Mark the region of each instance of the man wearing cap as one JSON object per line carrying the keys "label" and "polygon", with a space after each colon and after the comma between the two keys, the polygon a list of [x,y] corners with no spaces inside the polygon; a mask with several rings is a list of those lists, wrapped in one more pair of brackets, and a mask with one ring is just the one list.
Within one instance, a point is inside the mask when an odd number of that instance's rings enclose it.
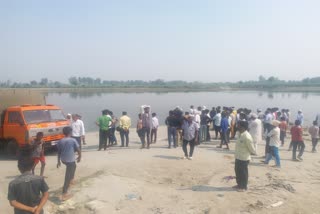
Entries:
{"label": "man wearing cap", "polygon": [[131,126],[131,121],[130,117],[127,116],[127,112],[123,111],[125,112],[122,112],[122,115],[119,120],[120,132],[121,143],[121,147],[124,147],[124,137],[126,140],[126,147],[128,147],[129,143],[129,129]]}
{"label": "man wearing cap", "polygon": [[[193,156],[194,148],[195,146],[198,142],[198,134],[199,124],[197,124],[194,120],[194,116],[192,115],[191,115],[184,117],[186,118],[183,122],[182,128],[183,138],[183,144],[182,148],[183,148],[184,155],[183,159],[187,159],[192,160]],[[187,147],[188,143],[190,146],[190,151],[188,155],[188,152]]]}
{"label": "man wearing cap", "polygon": [[253,139],[253,143],[255,148],[256,154],[257,152],[257,147],[262,141],[262,122],[261,120],[256,117],[258,117],[257,114],[253,113],[250,114],[249,128],[249,132],[251,135]]}
{"label": "man wearing cap", "polygon": [[268,164],[270,160],[274,157],[276,162],[276,167],[279,167],[279,169],[281,165],[280,164],[279,147],[281,143],[280,138],[280,129],[279,127],[280,121],[276,120],[272,120],[271,124],[272,126],[271,132],[270,130],[267,135],[269,138],[270,136],[269,148],[269,152],[266,157],[265,164]]}

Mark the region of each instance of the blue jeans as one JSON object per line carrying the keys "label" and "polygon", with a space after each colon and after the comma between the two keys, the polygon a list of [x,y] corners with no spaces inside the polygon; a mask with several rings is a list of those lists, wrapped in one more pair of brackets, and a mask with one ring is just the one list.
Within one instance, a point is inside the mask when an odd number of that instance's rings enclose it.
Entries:
{"label": "blue jeans", "polygon": [[173,145],[176,147],[177,146],[176,141],[176,134],[177,130],[176,132],[176,127],[168,127],[168,143],[169,147],[171,147],[172,139],[173,141]]}
{"label": "blue jeans", "polygon": [[275,146],[269,146],[269,152],[266,157],[265,163],[268,164],[269,162],[272,158],[273,157],[275,157],[276,165],[280,167],[281,166],[280,163],[279,148]]}

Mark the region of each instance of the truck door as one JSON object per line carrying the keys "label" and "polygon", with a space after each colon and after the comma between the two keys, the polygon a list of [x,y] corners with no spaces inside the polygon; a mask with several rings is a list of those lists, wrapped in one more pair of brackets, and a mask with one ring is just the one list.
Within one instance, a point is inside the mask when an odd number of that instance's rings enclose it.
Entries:
{"label": "truck door", "polygon": [[19,111],[8,111],[7,114],[8,112],[7,122],[4,123],[3,128],[4,137],[7,138],[13,138],[20,144],[25,143],[25,139],[26,127],[21,114]]}

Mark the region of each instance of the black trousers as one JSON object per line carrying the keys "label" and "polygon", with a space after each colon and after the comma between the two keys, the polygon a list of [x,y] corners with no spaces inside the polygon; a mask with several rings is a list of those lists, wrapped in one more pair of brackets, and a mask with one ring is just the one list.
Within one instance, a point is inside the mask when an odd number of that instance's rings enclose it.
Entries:
{"label": "black trousers", "polygon": [[99,150],[103,149],[102,148],[106,149],[107,147],[107,143],[109,136],[109,131],[107,130],[101,130],[100,128],[99,133]]}
{"label": "black trousers", "polygon": [[192,157],[194,151],[195,143],[195,139],[190,140],[190,141],[183,139],[183,144],[182,148],[184,152],[185,157],[188,157],[188,154],[187,145],[190,144],[190,150],[189,157]]}
{"label": "black trousers", "polygon": [[298,157],[301,157],[303,155],[305,147],[305,145],[303,141],[300,142],[296,141],[292,141],[293,150],[292,151],[292,159],[296,159],[296,152],[298,148],[299,152]]}
{"label": "black trousers", "polygon": [[244,161],[236,159],[235,162],[235,168],[236,180],[237,184],[240,189],[247,189],[248,179],[248,165],[249,161]]}
{"label": "black trousers", "polygon": [[142,129],[142,133],[143,141],[142,143],[144,147],[147,142],[147,144],[148,148],[150,144],[150,130],[151,132],[150,128],[144,127]]}
{"label": "black trousers", "polygon": [[120,133],[121,143],[122,148],[124,145],[124,141],[126,141],[126,147],[128,147],[129,143],[129,130],[125,130],[121,129]]}
{"label": "black trousers", "polygon": [[154,142],[154,144],[157,140],[157,128],[153,128],[155,129],[151,129],[151,143]]}
{"label": "black trousers", "polygon": [[64,180],[63,190],[63,194],[67,193],[70,183],[70,181],[74,179],[74,177],[76,169],[76,163],[74,162],[64,162],[62,163],[66,165],[65,182]]}
{"label": "black trousers", "polygon": [[81,151],[81,137],[77,137],[73,136],[71,137],[73,138],[77,141]]}

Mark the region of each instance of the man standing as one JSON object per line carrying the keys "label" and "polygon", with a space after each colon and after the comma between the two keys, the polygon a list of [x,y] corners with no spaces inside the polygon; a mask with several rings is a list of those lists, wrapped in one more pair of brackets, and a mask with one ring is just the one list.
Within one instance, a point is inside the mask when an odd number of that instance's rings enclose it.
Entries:
{"label": "man standing", "polygon": [[213,118],[214,124],[215,135],[215,139],[217,139],[219,134],[221,130],[221,121],[222,117],[221,114],[221,110],[219,109],[218,108],[217,113]]}
{"label": "man standing", "polygon": [[254,147],[252,138],[248,131],[247,132],[248,126],[248,122],[246,121],[239,121],[238,124],[238,130],[240,133],[240,135],[237,141],[235,149],[235,170],[237,186],[232,187],[237,189],[237,191],[242,192],[246,191],[247,189],[248,177],[248,166],[249,162],[251,159],[251,154],[256,154]]}
{"label": "man standing", "polygon": [[[70,199],[71,195],[68,195],[68,190],[71,183],[73,182],[76,169],[76,161],[79,163],[81,160],[81,151],[77,141],[73,138],[71,138],[72,131],[71,127],[68,126],[63,128],[63,134],[66,136],[57,143],[58,153],[58,157],[57,168],[61,167],[61,162],[66,165],[65,181],[64,182],[62,195],[61,199],[64,200]],[[75,154],[75,150],[78,154],[78,156],[76,160]]]}
{"label": "man standing", "polygon": [[298,112],[296,120],[299,120],[300,122],[300,126],[303,126],[304,118],[302,111],[303,110],[298,110]]}
{"label": "man standing", "polygon": [[177,145],[176,140],[177,125],[176,119],[174,115],[174,111],[170,110],[169,112],[169,116],[166,118],[165,123],[167,125],[168,141],[168,147],[170,150],[172,142],[173,140],[173,145],[175,149]]}
{"label": "man standing", "polygon": [[123,111],[125,112],[122,112],[122,115],[119,120],[120,132],[121,143],[121,147],[124,147],[124,137],[126,140],[126,147],[128,147],[129,143],[129,129],[131,126],[131,121],[130,117],[127,116],[127,112]]}
{"label": "man standing", "polygon": [[144,112],[141,116],[142,122],[142,132],[144,141],[141,143],[143,143],[142,147],[145,147],[145,142],[147,142],[147,149],[151,148],[150,147],[150,138],[151,124],[150,107],[146,106],[148,107],[144,107]]}
{"label": "man standing", "polygon": [[[193,116],[191,115],[189,115],[186,120],[183,121],[182,129],[183,133],[183,144],[182,148],[183,148],[184,155],[183,159],[187,159],[192,160],[195,144],[197,144],[198,140],[198,132],[199,126],[194,120]],[[188,157],[188,152],[187,147],[188,143],[190,146],[190,152]]]}
{"label": "man standing", "polygon": [[152,113],[152,124],[150,125],[152,125],[151,129],[152,127],[151,132],[151,143],[156,143],[157,139],[157,133],[159,125],[159,123],[156,113]]}
{"label": "man standing", "polygon": [[77,114],[73,114],[72,117],[72,121],[71,125],[72,131],[72,138],[76,139],[80,147],[80,151],[81,149],[81,140],[85,141],[85,131],[83,122],[79,119],[81,117]]}
{"label": "man standing", "polygon": [[99,126],[99,147],[98,151],[100,151],[104,146],[104,150],[106,150],[108,146],[107,145],[107,140],[109,136],[109,127],[111,123],[111,118],[112,117],[108,116],[108,110],[103,110],[102,112],[102,116],[98,118],[97,122],[96,120],[96,125]]}
{"label": "man standing", "polygon": [[258,117],[257,114],[253,113],[252,113],[250,118],[249,127],[249,132],[252,137],[254,146],[255,148],[256,154],[257,152],[257,148],[258,144],[262,142],[262,124],[261,120],[256,117]]}

